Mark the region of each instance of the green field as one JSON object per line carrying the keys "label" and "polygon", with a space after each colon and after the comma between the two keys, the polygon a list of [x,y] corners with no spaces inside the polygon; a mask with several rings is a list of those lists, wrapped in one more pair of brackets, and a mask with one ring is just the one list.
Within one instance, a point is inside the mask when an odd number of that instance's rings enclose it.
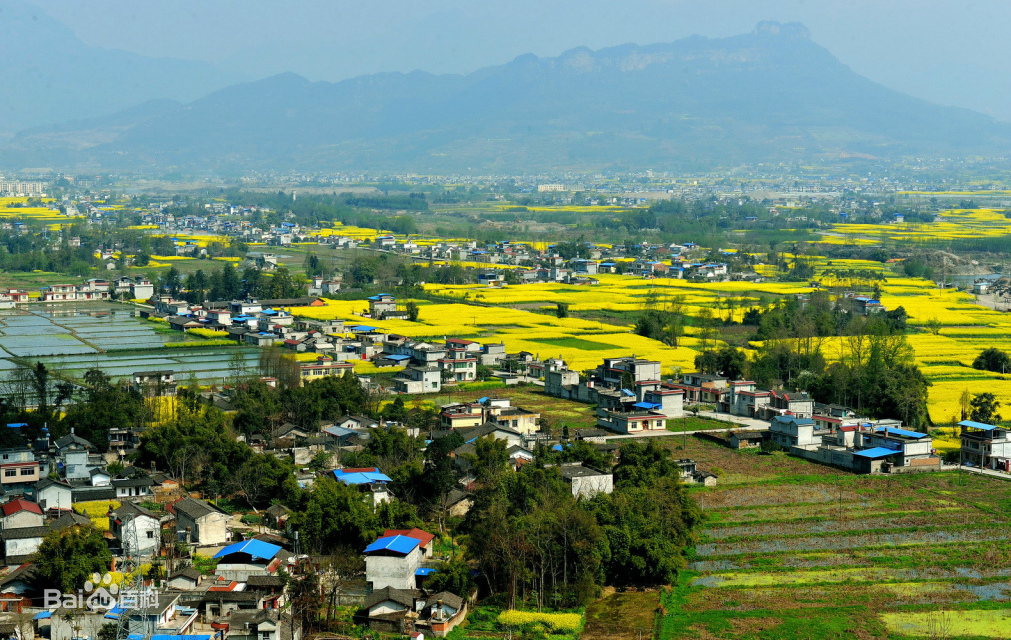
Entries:
{"label": "green field", "polygon": [[657,618],[659,639],[713,638],[784,639],[877,638],[1011,638],[1011,518],[1011,482],[972,475],[932,473],[891,476],[857,476],[779,454],[763,456],[754,451],[736,452],[692,437],[686,452],[706,470],[718,467],[723,471],[717,488],[692,490],[705,507],[706,521],[690,565],[677,586],[664,592],[661,601],[665,614]]}
{"label": "green field", "polygon": [[579,338],[569,337],[564,338],[542,338],[532,339],[529,341],[548,345],[569,348],[580,349],[586,351],[595,351],[612,350],[616,347],[613,345],[595,342]]}

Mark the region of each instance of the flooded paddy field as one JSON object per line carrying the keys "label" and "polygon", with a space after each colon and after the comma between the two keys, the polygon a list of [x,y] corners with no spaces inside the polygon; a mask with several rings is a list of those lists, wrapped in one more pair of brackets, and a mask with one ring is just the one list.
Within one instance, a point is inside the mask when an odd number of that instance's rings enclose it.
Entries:
{"label": "flooded paddy field", "polygon": [[203,340],[139,317],[139,309],[130,305],[101,302],[83,303],[35,304],[0,311],[0,374],[17,366],[15,360],[39,362],[67,376],[80,379],[88,369],[98,368],[115,379],[127,377],[138,371],[164,369],[176,371],[177,379],[183,381],[192,373],[203,382],[219,381],[231,375],[233,354],[242,353],[248,369],[255,368],[259,351],[254,347],[199,346]]}

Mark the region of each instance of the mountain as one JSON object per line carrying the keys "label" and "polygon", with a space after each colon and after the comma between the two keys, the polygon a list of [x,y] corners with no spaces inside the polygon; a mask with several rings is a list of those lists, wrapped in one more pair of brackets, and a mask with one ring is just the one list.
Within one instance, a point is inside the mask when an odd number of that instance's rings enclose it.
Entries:
{"label": "mountain", "polygon": [[368,75],[336,83],[310,82],[292,73],[232,86],[176,108],[156,109],[147,119],[120,113],[103,124],[22,132],[4,153],[34,164],[85,160],[110,168],[155,169],[170,167],[228,173],[256,169],[351,170],[405,170],[419,172],[514,172],[654,168],[703,168],[747,162],[834,159],[849,157],[893,158],[905,155],[1005,155],[1011,146],[1011,126],[970,110],[938,106],[888,89],[853,72],[811,39],[802,24],[761,23],[752,33],[723,39],[693,37],[666,44],[621,46],[594,51],[582,47],[548,59],[525,54],[506,64],[465,75],[433,75],[422,72]]}
{"label": "mountain", "polygon": [[18,0],[4,0],[0,5],[0,73],[4,77],[3,89],[0,93],[0,134],[10,134],[25,128],[105,115],[155,99],[172,99],[187,102],[242,80],[241,76],[221,71],[206,63],[168,59],[155,59],[123,51],[87,46],[68,28],[34,5]]}

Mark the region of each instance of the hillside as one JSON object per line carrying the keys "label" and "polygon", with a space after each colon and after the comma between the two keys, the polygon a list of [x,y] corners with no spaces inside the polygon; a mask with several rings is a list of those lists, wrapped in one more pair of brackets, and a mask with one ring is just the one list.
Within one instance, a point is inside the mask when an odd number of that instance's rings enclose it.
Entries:
{"label": "hillside", "polygon": [[22,132],[6,152],[29,163],[55,163],[67,157],[113,168],[176,167],[234,173],[248,169],[332,169],[491,172],[657,168],[699,168],[747,162],[791,160],[830,160],[849,157],[892,158],[909,154],[1005,154],[1011,144],[1011,127],[969,110],[939,106],[887,89],[855,73],[810,39],[803,25],[763,23],[753,33],[724,39],[693,37],[666,44],[622,46],[595,51],[579,47],[552,59],[524,55],[507,64],[466,75],[379,74],[333,83],[308,81],[292,73],[229,87],[184,105],[150,110],[150,117],[138,117],[137,111],[80,126]]}
{"label": "hillside", "polygon": [[70,29],[34,5],[18,0],[5,0],[0,7],[0,67],[4,80],[0,101],[0,135],[10,135],[22,129],[105,115],[157,99],[192,100],[243,79],[233,74],[223,72],[204,62],[151,58],[120,50],[85,45]]}

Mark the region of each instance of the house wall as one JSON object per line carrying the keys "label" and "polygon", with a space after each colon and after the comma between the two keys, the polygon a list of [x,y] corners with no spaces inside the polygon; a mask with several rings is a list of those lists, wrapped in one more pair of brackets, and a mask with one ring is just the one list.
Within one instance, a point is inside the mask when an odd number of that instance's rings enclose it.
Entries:
{"label": "house wall", "polygon": [[25,510],[21,510],[14,514],[5,517],[0,520],[0,526],[4,529],[10,529],[42,526],[44,523],[44,516]]}
{"label": "house wall", "polygon": [[405,556],[366,555],[366,580],[372,584],[373,591],[389,586],[399,589],[412,589],[416,587],[415,574],[420,565],[422,556],[418,546],[412,552]]}
{"label": "house wall", "polygon": [[210,513],[195,520],[183,514],[177,514],[178,528],[183,530],[191,526],[192,542],[198,542],[203,545],[216,545],[226,542],[228,538],[227,523],[229,519],[228,515],[217,513]]}
{"label": "house wall", "polygon": [[101,629],[109,620],[104,617],[104,610],[100,613],[87,613],[82,611],[77,615],[73,615],[71,619],[67,619],[62,612],[54,614],[50,619],[50,640],[72,640],[72,638],[97,638]]}
{"label": "house wall", "polygon": [[143,556],[152,555],[160,547],[160,524],[158,520],[145,516],[138,516],[116,528],[117,536],[122,544],[138,544],[137,554]]}
{"label": "house wall", "polygon": [[88,464],[88,455],[87,451],[69,451],[64,454],[65,474],[66,478],[71,479],[90,479],[90,468]]}
{"label": "house wall", "polygon": [[5,548],[5,552],[8,557],[13,556],[29,555],[37,552],[42,542],[42,537],[36,537],[32,538],[26,538],[6,540],[4,544]]}
{"label": "house wall", "polygon": [[245,582],[249,576],[256,575],[256,576],[269,575],[266,564],[240,563],[219,563],[215,569],[215,574],[227,580],[233,580],[239,582]]}
{"label": "house wall", "polygon": [[605,493],[609,494],[613,492],[613,478],[612,474],[601,474],[596,476],[573,477],[571,481],[571,492],[574,497],[579,497],[590,498],[599,493]]}

